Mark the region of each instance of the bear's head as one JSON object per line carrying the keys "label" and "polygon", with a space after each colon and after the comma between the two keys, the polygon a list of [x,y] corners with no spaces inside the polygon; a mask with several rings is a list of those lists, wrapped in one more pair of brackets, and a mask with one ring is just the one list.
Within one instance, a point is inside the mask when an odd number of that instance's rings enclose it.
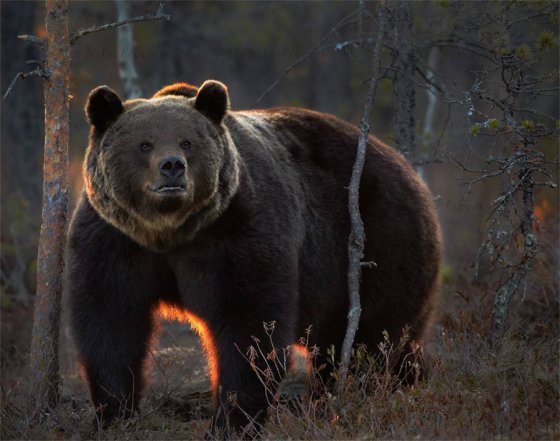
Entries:
{"label": "bear's head", "polygon": [[91,125],[90,140],[84,164],[84,178],[87,196],[93,207],[102,218],[142,245],[154,251],[168,251],[192,239],[196,232],[216,219],[226,207],[237,190],[239,179],[238,155],[228,130],[223,123],[229,107],[227,88],[221,83],[209,79],[199,88],[182,83],[164,88],[150,99],[137,99],[123,102],[115,92],[106,86],[97,87],[90,93],[85,107],[86,117]]}

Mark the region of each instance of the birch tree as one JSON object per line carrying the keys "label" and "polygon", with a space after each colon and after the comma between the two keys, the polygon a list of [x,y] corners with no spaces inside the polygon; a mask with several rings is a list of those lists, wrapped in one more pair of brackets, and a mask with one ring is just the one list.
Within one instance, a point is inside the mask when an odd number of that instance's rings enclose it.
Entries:
{"label": "birch tree", "polygon": [[[140,86],[139,79],[134,60],[134,45],[133,30],[131,24],[126,24],[118,28],[117,33],[117,43],[118,65],[119,74],[123,87],[123,94],[126,99],[130,99],[137,98],[142,96],[142,90]],[[131,7],[130,3],[125,0],[115,0],[118,21],[126,21],[130,19],[130,11]]]}

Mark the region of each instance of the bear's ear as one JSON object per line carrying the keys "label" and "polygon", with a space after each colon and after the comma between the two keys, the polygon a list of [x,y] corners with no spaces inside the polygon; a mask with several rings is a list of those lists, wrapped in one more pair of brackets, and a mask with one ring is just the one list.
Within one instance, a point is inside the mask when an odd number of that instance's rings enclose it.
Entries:
{"label": "bear's ear", "polygon": [[223,83],[213,80],[207,80],[200,87],[196,96],[194,107],[210,119],[217,124],[220,124],[229,107],[229,100],[227,88]]}
{"label": "bear's ear", "polygon": [[112,89],[107,86],[99,86],[91,91],[88,97],[85,108],[86,117],[90,124],[100,131],[106,130],[109,126],[124,110],[121,99]]}
{"label": "bear's ear", "polygon": [[198,88],[194,86],[187,83],[177,83],[170,85],[163,88],[153,95],[153,99],[158,97],[171,95],[182,96],[189,98],[196,97],[198,90]]}

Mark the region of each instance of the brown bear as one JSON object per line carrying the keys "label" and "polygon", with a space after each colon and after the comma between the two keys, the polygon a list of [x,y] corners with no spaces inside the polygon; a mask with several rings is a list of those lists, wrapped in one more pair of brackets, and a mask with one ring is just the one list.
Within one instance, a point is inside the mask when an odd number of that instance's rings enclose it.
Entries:
{"label": "brown bear", "polygon": [[[331,346],[338,355],[348,322],[347,247],[349,232],[348,189],[359,133],[357,128],[331,115],[298,108],[275,108],[266,110],[230,111],[227,88],[220,82],[208,80],[199,88],[184,83],[168,86],[149,99],[121,100],[113,90],[103,85],[91,91],[85,109],[91,129],[83,170],[85,186],[69,230],[67,283],[75,341],[98,415],[107,425],[117,416],[129,416],[137,408],[144,388],[147,358],[160,314],[187,319],[201,334],[208,358],[216,409],[212,430],[232,435],[251,421],[263,422],[268,402],[262,385],[242,353],[258,338],[265,351],[293,346],[311,325],[310,343],[318,346],[323,356]],[[441,249],[440,232],[431,193],[404,158],[397,152],[370,135],[361,185],[360,204],[366,236],[365,260],[377,265],[362,268],[362,313],[356,340],[374,351],[386,330],[397,342],[405,326],[414,341],[422,342],[436,302]],[[276,322],[272,344],[267,337],[262,322]]]}

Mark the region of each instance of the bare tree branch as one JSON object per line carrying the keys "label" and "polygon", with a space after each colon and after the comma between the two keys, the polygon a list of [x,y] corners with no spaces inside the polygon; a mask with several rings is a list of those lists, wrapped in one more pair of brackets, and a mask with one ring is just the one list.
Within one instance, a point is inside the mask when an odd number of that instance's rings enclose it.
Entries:
{"label": "bare tree branch", "polygon": [[164,3],[159,3],[158,9],[155,12],[144,15],[131,18],[99,26],[95,25],[89,26],[91,27],[81,29],[74,33],[70,38],[70,44],[74,44],[78,39],[88,34],[119,27],[131,23],[164,19],[169,21],[172,17],[170,15],[163,12],[164,7]]}
{"label": "bare tree branch", "polygon": [[[45,78],[49,78],[50,74],[47,69],[42,69],[39,65],[33,71],[25,72],[27,73],[22,72],[18,72],[13,79],[7,89],[2,98],[5,99],[9,96],[18,79],[25,79],[31,76],[35,76]],[[28,61],[34,61],[33,59]]]}
{"label": "bare tree branch", "polygon": [[[341,28],[355,21],[356,20],[352,20],[357,13],[360,14],[360,10],[352,12],[340,20],[321,40],[318,44],[310,49],[302,56],[285,69],[279,77],[261,94],[257,100],[258,103],[279,84],[287,74],[310,57],[330,46],[325,44],[332,35],[337,33]],[[363,19],[362,15],[358,20]]]}
{"label": "bare tree branch", "polygon": [[[31,76],[36,76],[38,77],[49,78],[49,71],[43,68],[44,60],[27,60],[25,64],[35,64],[38,66],[34,70],[27,72],[18,72],[10,83],[6,91],[3,96],[3,99],[6,99],[10,94],[18,79],[25,79]],[[40,49],[44,50],[46,43],[44,39],[33,35],[23,34],[17,36],[18,39],[39,45]]]}
{"label": "bare tree branch", "polygon": [[22,35],[18,35],[17,38],[31,43],[36,44],[42,47],[47,43],[44,39],[33,35],[23,34]]}
{"label": "bare tree branch", "polygon": [[355,162],[353,166],[349,190],[348,204],[351,223],[351,229],[348,244],[348,288],[349,302],[348,323],[341,351],[341,358],[337,388],[340,392],[346,380],[351,353],[361,314],[360,289],[362,260],[364,255],[365,233],[359,207],[359,190],[371,122],[372,113],[377,85],[380,73],[381,53],[385,29],[385,5],[381,3],[378,15],[378,26],[376,42],[372,57],[373,67],[367,90],[366,102],[363,115]]}

